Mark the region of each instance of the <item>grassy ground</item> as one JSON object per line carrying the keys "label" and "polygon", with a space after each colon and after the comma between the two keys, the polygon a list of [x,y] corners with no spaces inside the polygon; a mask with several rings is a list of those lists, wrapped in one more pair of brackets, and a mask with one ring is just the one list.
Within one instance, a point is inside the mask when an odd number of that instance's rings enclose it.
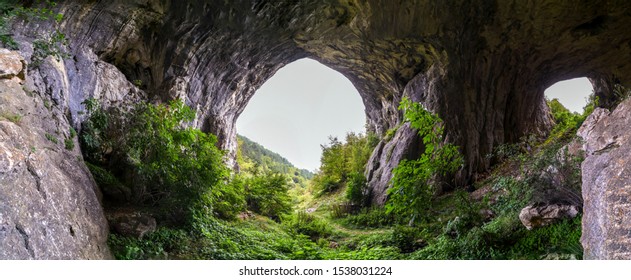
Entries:
{"label": "grassy ground", "polygon": [[536,259],[553,258],[570,259],[583,257],[580,244],[581,216],[542,228],[527,231],[518,219],[519,210],[537,200],[538,194],[551,190],[543,189],[537,173],[531,170],[540,170],[543,160],[559,152],[561,145],[552,147],[547,143],[529,154],[518,153],[510,157],[475,183],[476,191],[471,193],[460,191],[448,193],[436,198],[427,219],[412,226],[408,225],[409,219],[388,214],[381,208],[365,209],[352,213],[345,213],[338,207],[346,202],[344,187],[315,198],[311,189],[292,190],[297,202],[294,213],[281,217],[279,221],[256,215],[234,221],[224,221],[213,218],[199,218],[192,229],[185,230],[162,227],[142,240],[126,238],[113,234],[110,239],[110,244],[117,258],[122,259]]}

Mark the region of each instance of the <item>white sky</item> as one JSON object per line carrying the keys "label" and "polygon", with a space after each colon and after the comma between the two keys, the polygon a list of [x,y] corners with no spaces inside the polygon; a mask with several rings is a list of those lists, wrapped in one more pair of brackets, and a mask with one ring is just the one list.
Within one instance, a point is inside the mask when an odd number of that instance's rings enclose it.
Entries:
{"label": "white sky", "polygon": [[[347,132],[365,132],[365,116],[363,103],[356,89],[343,75],[311,59],[301,59],[283,67],[257,91],[237,121],[237,132],[281,155],[298,167],[313,171],[319,167],[321,152],[320,144],[328,144],[328,135],[337,136],[341,141]],[[585,77],[556,83],[544,92],[548,99],[558,98],[563,105],[572,111],[581,113],[587,98],[592,91],[592,85]]]}
{"label": "white sky", "polygon": [[311,59],[301,59],[283,67],[256,92],[237,121],[237,132],[281,155],[298,167],[314,171],[320,166],[321,144],[328,144],[328,135],[337,136],[341,141],[348,132],[365,132],[365,115],[363,103],[357,91],[348,79],[339,73]]}
{"label": "white sky", "polygon": [[575,79],[567,80],[558,82],[546,89],[545,94],[546,97],[551,100],[555,98],[569,110],[578,113],[583,113],[583,107],[586,105],[588,96],[592,93],[593,87],[587,78],[577,78]]}

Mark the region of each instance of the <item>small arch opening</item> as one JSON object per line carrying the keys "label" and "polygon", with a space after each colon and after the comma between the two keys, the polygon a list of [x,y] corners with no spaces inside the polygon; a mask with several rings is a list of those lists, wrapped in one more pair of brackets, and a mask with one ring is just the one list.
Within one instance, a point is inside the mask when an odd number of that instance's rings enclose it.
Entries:
{"label": "small arch opening", "polygon": [[590,81],[585,77],[583,77],[561,81],[556,83],[546,89],[545,92],[546,99],[549,101],[556,99],[567,109],[572,112],[581,114],[584,110],[584,108],[587,104],[590,96],[593,92],[593,87]]}

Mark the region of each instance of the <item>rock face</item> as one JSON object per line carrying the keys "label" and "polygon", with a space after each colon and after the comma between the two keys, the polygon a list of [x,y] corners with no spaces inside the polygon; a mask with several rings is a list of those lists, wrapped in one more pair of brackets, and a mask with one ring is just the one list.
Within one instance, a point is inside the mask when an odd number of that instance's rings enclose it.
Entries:
{"label": "rock face", "polygon": [[587,156],[582,165],[582,190],[584,201],[584,211],[581,242],[584,248],[584,258],[589,259],[631,259],[631,183],[631,166],[629,162],[629,155],[631,151],[631,134],[628,129],[631,125],[631,99],[627,99],[612,112],[605,109],[596,109],[592,115],[588,117],[577,133],[585,140],[583,147]]}
{"label": "rock face", "polygon": [[534,205],[528,206],[522,209],[519,215],[520,220],[525,227],[529,230],[540,227],[546,226],[564,219],[570,219],[575,217],[579,212],[578,207],[573,205],[567,205],[552,204],[548,205],[536,206]]}
{"label": "rock face", "polygon": [[[90,97],[137,95],[137,89],[124,81],[135,81],[151,101],[182,97],[197,110],[198,116],[195,125],[218,136],[222,148],[234,153],[236,146],[235,122],[256,90],[282,66],[303,57],[313,58],[345,75],[357,88],[365,105],[369,128],[381,135],[400,124],[402,114],[396,109],[403,95],[419,101],[446,121],[447,140],[461,146],[467,165],[459,172],[457,184],[465,184],[470,176],[487,168],[491,162],[484,156],[499,144],[518,141],[522,136],[545,133],[551,124],[543,93],[544,89],[560,80],[583,76],[598,77],[619,77],[622,83],[631,84],[631,31],[627,26],[630,18],[631,2],[553,0],[532,2],[519,0],[497,1],[387,1],[383,0],[265,1],[260,0],[212,1],[127,0],[99,1],[61,1],[57,9],[66,16],[60,27],[70,36],[69,50],[73,58],[66,60],[67,77],[57,77],[68,83],[68,89],[61,98],[68,102],[73,125],[77,123],[81,100]],[[420,147],[420,142],[409,129],[401,129],[390,141],[379,143],[366,172],[376,203],[383,203],[393,167]],[[27,42],[49,26],[36,22],[20,26],[18,34]],[[113,92],[104,92],[101,81],[109,80],[98,71],[107,71],[122,86]]]}
{"label": "rock face", "polygon": [[99,192],[88,170],[81,160],[81,154],[76,146],[77,142],[70,130],[70,126],[63,113],[52,102],[48,96],[40,96],[33,91],[32,79],[28,84],[23,80],[26,70],[24,60],[16,53],[0,49],[0,98],[0,259],[102,259],[111,257],[106,243],[108,228],[98,199]]}

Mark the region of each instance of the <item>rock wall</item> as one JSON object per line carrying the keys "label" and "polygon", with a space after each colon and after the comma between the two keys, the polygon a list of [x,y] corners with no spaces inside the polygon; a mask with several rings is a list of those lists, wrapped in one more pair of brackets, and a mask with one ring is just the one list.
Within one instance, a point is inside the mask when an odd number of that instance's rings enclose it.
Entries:
{"label": "rock wall", "polygon": [[[106,242],[108,231],[107,223],[98,199],[100,193],[87,168],[83,163],[76,139],[73,134],[65,113],[52,97],[55,94],[39,94],[31,76],[27,75],[25,61],[16,53],[0,48],[0,259],[98,259],[111,258]],[[49,60],[48,67],[53,68],[54,62]]]}
{"label": "rock wall", "polygon": [[627,99],[611,112],[605,109],[598,108],[587,119],[579,130],[578,135],[582,137],[584,141],[583,148],[586,154],[586,158],[582,164],[582,189],[584,201],[582,231],[581,241],[584,248],[584,259],[631,259],[631,183],[631,169],[628,156],[631,152],[631,134],[628,129],[631,125],[631,99]]}

